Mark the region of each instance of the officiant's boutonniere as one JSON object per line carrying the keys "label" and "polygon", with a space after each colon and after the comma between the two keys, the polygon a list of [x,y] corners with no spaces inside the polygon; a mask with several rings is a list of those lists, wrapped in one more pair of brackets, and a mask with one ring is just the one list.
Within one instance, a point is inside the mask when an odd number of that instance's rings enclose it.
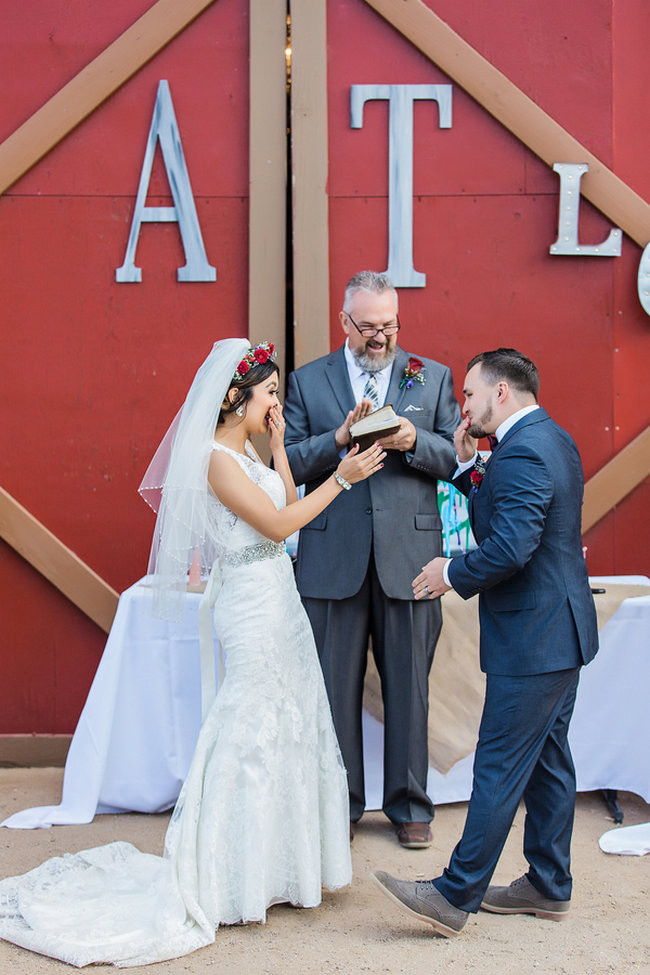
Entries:
{"label": "officiant's boutonniere", "polygon": [[411,388],[415,381],[424,384],[426,380],[423,374],[423,365],[422,361],[415,357],[410,357],[400,384],[399,388],[405,387]]}
{"label": "officiant's boutonniere", "polygon": [[481,484],[486,471],[485,462],[479,453],[476,460],[470,475],[470,479],[474,492],[477,492]]}

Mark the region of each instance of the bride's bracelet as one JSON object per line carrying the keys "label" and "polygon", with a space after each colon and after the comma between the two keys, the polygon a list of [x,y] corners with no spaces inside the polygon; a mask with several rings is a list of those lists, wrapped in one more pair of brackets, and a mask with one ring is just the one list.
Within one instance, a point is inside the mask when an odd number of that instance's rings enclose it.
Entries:
{"label": "bride's bracelet", "polygon": [[334,477],[338,484],[346,491],[351,489],[352,484],[345,479],[335,471],[334,473]]}

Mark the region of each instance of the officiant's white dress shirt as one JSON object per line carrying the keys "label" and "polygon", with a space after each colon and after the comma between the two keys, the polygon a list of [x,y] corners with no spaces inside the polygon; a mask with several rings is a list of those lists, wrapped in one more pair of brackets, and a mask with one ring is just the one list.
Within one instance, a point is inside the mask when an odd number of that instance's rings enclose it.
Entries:
{"label": "officiant's white dress shirt", "polygon": [[[363,394],[369,374],[360,367],[349,346],[347,339],[344,348],[344,354],[355,402],[359,403],[363,398]],[[388,391],[392,373],[393,362],[389,366],[374,374],[377,384],[378,402],[380,406],[384,405]]]}

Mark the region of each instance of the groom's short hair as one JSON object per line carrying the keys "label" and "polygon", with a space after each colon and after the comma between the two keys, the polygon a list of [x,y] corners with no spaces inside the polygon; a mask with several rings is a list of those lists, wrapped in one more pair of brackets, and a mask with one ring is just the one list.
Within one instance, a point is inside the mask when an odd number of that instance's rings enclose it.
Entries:
{"label": "groom's short hair", "polygon": [[495,384],[501,380],[506,380],[516,391],[532,394],[536,402],[538,398],[540,380],[538,371],[533,361],[517,350],[508,348],[500,348],[496,350],[481,353],[473,357],[467,365],[467,372],[479,363],[481,367],[481,375],[486,382]]}
{"label": "groom's short hair", "polygon": [[347,314],[352,297],[358,292],[362,291],[373,294],[381,294],[386,291],[390,291],[394,294],[396,310],[398,305],[398,297],[397,292],[391,281],[386,274],[368,270],[364,270],[357,273],[351,277],[346,286],[344,297],[343,309]]}

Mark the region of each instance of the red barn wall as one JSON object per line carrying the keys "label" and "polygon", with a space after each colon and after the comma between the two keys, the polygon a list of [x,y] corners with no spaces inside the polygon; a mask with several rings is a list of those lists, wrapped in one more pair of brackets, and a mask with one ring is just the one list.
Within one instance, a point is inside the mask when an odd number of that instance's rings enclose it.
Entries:
{"label": "red barn wall", "polygon": [[[0,198],[0,272],[2,283],[2,439],[0,484],[119,592],[145,573],[154,516],[135,491],[154,449],[176,411],[197,367],[217,338],[247,333],[248,273],[248,3],[243,0],[219,0]],[[0,542],[0,588],[2,604],[2,680],[0,684],[0,733],[44,732],[69,733],[74,726],[105,642],[105,635],[7,546]],[[39,0],[39,4],[2,3],[0,140],[6,137],[151,6],[150,0],[119,0],[92,6],[82,0]],[[185,262],[177,224],[143,224],[135,261],[143,274],[140,284],[116,284],[115,271],[123,262],[159,80],[169,83],[208,259],[217,269],[217,283],[177,283],[176,272]],[[161,157],[156,160],[148,205],[172,205]]]}
{"label": "red barn wall", "polygon": [[[0,198],[0,280],[3,294],[0,483],[118,591],[144,574],[153,518],[135,489],[199,362],[217,338],[248,332],[248,2],[217,0],[210,8]],[[551,257],[547,250],[556,237],[559,179],[453,82],[453,128],[440,131],[435,103],[416,103],[414,130],[414,265],[428,276],[426,288],[401,290],[402,346],[451,364],[459,397],[466,360],[479,349],[514,344],[539,362],[543,403],[578,441],[588,478],[649,424],[648,370],[650,323],[635,295],[640,248],[625,237],[621,258]],[[646,199],[650,198],[649,143],[644,97],[650,86],[650,29],[643,0],[536,1],[426,0],[436,13]],[[362,130],[350,129],[350,85],[368,83],[448,83],[449,79],[361,0],[328,0],[328,49],[331,344],[342,341],[336,315],[348,275],[363,267],[384,269],[387,260],[388,110],[386,102],[367,102]],[[72,732],[103,647],[105,636],[4,543],[0,543],[1,640],[0,733]],[[3,0],[1,141],[138,17],[152,0],[118,0],[102,5],[56,0],[19,5]],[[144,225],[135,261],[142,269],[142,284],[116,284],[115,271],[123,262],[158,82],[168,79],[208,258],[217,269],[217,283],[178,284],[175,270],[185,262],[176,225]],[[645,482],[585,537],[591,573],[647,573],[649,482]],[[580,225],[585,244],[605,239],[610,223],[583,200]],[[148,203],[171,205],[163,167],[157,159]]]}
{"label": "red barn wall", "polygon": [[[417,102],[414,111],[414,267],[427,275],[426,288],[400,291],[401,344],[407,349],[437,358],[452,365],[459,399],[467,360],[478,351],[503,345],[521,348],[538,362],[542,378],[542,404],[577,439],[588,478],[649,424],[650,395],[646,378],[650,356],[650,321],[637,299],[636,278],[641,249],[625,237],[621,258],[553,257],[548,252],[557,235],[559,177],[453,82],[453,126],[441,131],[435,102]],[[484,4],[481,0],[426,0],[428,6],[585,146],[646,199],[650,198],[650,172],[645,164],[650,135],[643,121],[649,78],[650,25],[642,0],[590,0]],[[348,274],[362,267],[386,268],[388,251],[388,103],[383,101],[366,102],[363,129],[350,129],[350,86],[356,84],[445,84],[451,80],[366,4],[352,0],[328,2],[328,49],[331,310],[338,311]],[[585,537],[591,573],[647,573],[649,482],[645,482]],[[597,243],[605,239],[612,225],[585,201],[581,201],[580,242]],[[343,335],[333,313],[331,343],[338,346]]]}

